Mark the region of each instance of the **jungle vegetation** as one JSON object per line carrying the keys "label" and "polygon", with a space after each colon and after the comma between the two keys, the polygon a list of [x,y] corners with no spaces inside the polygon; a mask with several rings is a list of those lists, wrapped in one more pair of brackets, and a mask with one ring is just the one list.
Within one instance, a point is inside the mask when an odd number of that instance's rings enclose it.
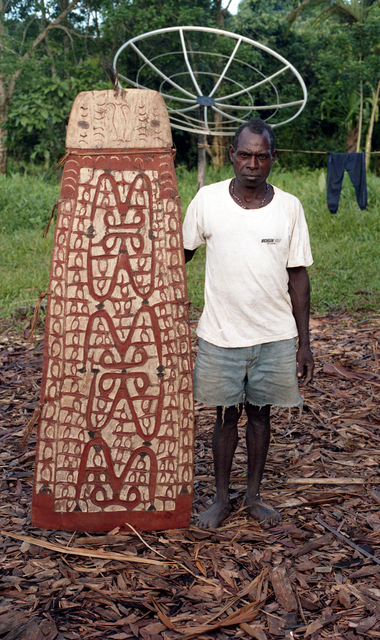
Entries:
{"label": "jungle vegetation", "polygon": [[[309,94],[307,106],[300,116],[288,126],[280,127],[276,130],[279,148],[315,151],[375,151],[380,149],[380,125],[378,121],[378,108],[380,85],[380,0],[241,0],[237,15],[230,15],[227,0],[68,0],[0,0],[0,174],[5,172],[8,155],[8,170],[17,170],[31,161],[49,170],[64,153],[66,125],[73,100],[80,90],[111,88],[111,82],[104,69],[105,64],[110,65],[118,48],[130,38],[150,30],[179,25],[195,25],[221,28],[244,35],[270,47],[285,57],[298,69],[304,80]],[[178,153],[178,163],[194,167],[197,153],[195,136],[173,131]],[[288,168],[307,166],[314,168],[324,165],[326,159],[322,155],[282,153],[281,162]],[[227,157],[210,140],[210,160],[218,167]],[[371,171],[378,172],[380,168],[380,156],[371,156]]]}

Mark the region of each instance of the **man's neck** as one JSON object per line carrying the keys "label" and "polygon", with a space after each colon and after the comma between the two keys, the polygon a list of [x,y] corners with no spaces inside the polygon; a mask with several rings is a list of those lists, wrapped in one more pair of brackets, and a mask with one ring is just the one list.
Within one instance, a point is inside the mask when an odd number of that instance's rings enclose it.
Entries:
{"label": "man's neck", "polygon": [[230,194],[234,201],[240,206],[245,209],[256,209],[261,208],[267,204],[274,197],[270,185],[266,181],[257,186],[249,187],[243,185],[235,178],[231,181],[230,188]]}

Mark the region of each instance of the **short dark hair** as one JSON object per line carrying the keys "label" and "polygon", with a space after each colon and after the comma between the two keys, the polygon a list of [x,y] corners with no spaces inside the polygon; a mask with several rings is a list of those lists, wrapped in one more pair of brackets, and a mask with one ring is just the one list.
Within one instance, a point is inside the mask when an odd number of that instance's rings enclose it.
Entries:
{"label": "short dark hair", "polygon": [[253,133],[262,135],[264,132],[268,132],[270,140],[270,149],[272,156],[276,148],[276,144],[275,135],[273,130],[271,126],[262,120],[258,118],[254,118],[239,126],[235,134],[233,144],[235,151],[238,145],[240,135],[243,130],[247,128]]}

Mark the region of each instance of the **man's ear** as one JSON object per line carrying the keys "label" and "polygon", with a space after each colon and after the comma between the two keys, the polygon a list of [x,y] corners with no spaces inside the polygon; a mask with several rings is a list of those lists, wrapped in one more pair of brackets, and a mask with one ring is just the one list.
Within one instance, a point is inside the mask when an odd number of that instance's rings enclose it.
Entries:
{"label": "man's ear", "polygon": [[275,161],[277,157],[277,150],[274,150],[273,155],[272,153],[272,157],[271,166],[272,166]]}
{"label": "man's ear", "polygon": [[235,151],[234,146],[231,144],[229,147],[229,156],[232,163],[234,161],[234,157]]}

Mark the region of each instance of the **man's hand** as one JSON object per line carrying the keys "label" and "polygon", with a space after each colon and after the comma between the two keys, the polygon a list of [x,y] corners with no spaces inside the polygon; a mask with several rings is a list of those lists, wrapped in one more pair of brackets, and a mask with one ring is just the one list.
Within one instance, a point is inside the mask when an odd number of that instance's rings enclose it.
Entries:
{"label": "man's hand", "polygon": [[314,366],[314,362],[311,350],[309,346],[300,346],[297,353],[297,375],[299,379],[304,377],[304,384],[307,384],[312,381],[313,377]]}

